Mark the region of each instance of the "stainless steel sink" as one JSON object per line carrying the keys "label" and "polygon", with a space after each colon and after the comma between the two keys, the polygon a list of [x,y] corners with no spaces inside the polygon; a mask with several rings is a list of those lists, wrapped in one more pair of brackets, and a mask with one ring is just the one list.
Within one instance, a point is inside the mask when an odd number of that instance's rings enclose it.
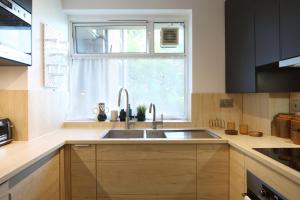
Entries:
{"label": "stainless steel sink", "polygon": [[102,138],[105,139],[121,139],[138,138],[144,138],[144,130],[111,130]]}
{"label": "stainless steel sink", "polygon": [[168,139],[208,139],[219,138],[218,136],[214,134],[209,131],[202,129],[204,130],[167,130],[166,129],[165,134]]}
{"label": "stainless steel sink", "polygon": [[166,138],[165,132],[162,130],[147,130],[146,133],[146,138]]}
{"label": "stainless steel sink", "polygon": [[203,129],[204,130],[125,130],[127,129],[121,130],[115,130],[113,129],[108,132],[103,138],[104,139],[153,139],[157,138],[158,139],[210,139],[219,138],[218,136],[208,131]]}

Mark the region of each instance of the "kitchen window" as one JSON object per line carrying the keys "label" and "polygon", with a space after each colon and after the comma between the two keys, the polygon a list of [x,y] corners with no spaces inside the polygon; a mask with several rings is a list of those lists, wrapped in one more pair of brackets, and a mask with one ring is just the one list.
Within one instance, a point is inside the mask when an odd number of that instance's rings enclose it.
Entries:
{"label": "kitchen window", "polygon": [[[70,98],[68,120],[76,120],[95,119],[94,109],[99,102],[105,102],[106,106],[111,110],[117,110],[117,100],[119,89],[122,87],[128,88],[130,100],[129,101],[134,115],[137,105],[142,104],[149,106],[151,102],[156,104],[157,110],[157,115],[163,114],[165,119],[187,119],[188,111],[188,83],[187,79],[188,71],[188,56],[186,53],[186,33],[184,21],[172,22],[129,21],[129,22],[72,23],[73,50],[72,57],[72,65],[70,69]],[[162,45],[162,29],[167,30],[176,31],[177,35],[167,35],[166,38],[177,39],[175,44]]]}

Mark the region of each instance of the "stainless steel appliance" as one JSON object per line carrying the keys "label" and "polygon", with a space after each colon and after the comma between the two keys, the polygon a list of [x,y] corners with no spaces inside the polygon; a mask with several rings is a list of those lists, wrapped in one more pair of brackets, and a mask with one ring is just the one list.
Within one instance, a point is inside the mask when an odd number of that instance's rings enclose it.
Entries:
{"label": "stainless steel appliance", "polygon": [[247,173],[247,193],[243,195],[245,199],[256,200],[289,200],[276,191],[271,187],[265,183],[248,170]]}
{"label": "stainless steel appliance", "polygon": [[0,66],[27,66],[31,65],[32,61],[31,55],[32,51],[31,36],[32,29],[31,24],[31,14],[15,2],[11,0],[0,0]]}
{"label": "stainless steel appliance", "polygon": [[0,146],[10,143],[12,140],[12,126],[13,128],[11,121],[9,119],[5,118],[6,119],[0,119]]}

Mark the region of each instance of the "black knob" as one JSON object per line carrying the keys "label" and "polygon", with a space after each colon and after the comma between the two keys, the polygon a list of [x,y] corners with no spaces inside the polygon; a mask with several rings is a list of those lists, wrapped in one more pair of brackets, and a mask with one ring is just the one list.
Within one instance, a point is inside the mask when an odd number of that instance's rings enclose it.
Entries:
{"label": "black knob", "polygon": [[260,192],[263,197],[266,197],[267,195],[267,191],[265,189],[261,189],[261,191]]}

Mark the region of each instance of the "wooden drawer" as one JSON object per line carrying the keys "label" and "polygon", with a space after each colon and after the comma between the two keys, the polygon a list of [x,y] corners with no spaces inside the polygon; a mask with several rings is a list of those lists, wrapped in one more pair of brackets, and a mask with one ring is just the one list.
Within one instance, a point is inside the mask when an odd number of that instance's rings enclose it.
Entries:
{"label": "wooden drawer", "polygon": [[229,148],[227,144],[202,144],[197,146],[197,199],[213,200],[218,199],[227,200],[229,196]]}
{"label": "wooden drawer", "polygon": [[96,149],[95,145],[72,145],[71,148],[71,163],[84,162],[95,162],[96,158]]}
{"label": "wooden drawer", "polygon": [[98,197],[108,197],[114,199],[130,199],[129,195],[133,195],[134,199],[143,199],[142,195],[147,196],[151,195],[164,196],[170,196],[166,198],[162,197],[156,199],[167,199],[172,197],[196,196],[196,145],[101,145],[97,147],[97,153],[98,159],[97,163]]}
{"label": "wooden drawer", "polygon": [[189,145],[166,144],[158,145],[98,145],[97,150],[97,160],[102,161],[114,161],[114,160],[118,161],[127,160],[125,161],[134,160],[196,160],[196,145],[189,144]]}

